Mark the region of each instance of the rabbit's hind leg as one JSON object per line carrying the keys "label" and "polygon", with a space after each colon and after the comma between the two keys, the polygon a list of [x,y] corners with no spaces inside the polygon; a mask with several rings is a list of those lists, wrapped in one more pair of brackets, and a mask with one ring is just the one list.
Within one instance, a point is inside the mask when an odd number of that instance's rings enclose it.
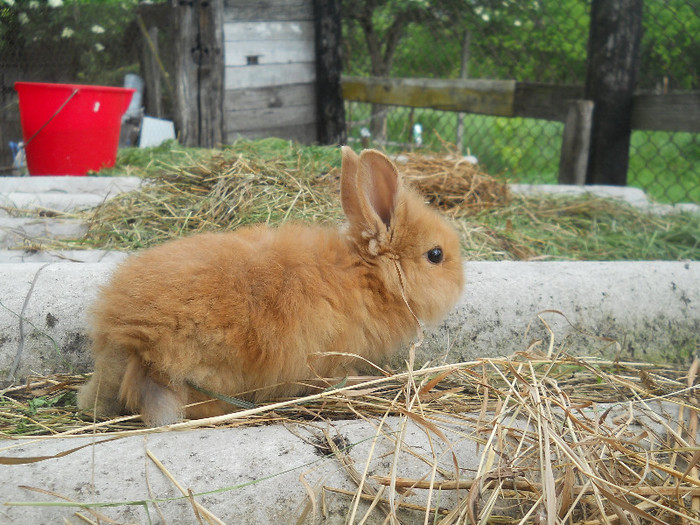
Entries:
{"label": "rabbit's hind leg", "polygon": [[119,398],[119,391],[126,368],[126,354],[122,348],[108,343],[98,337],[95,342],[95,348],[99,348],[99,352],[95,352],[95,370],[90,380],[81,387],[77,396],[77,402],[80,409],[91,411],[101,415],[112,416],[123,414],[126,408]]}
{"label": "rabbit's hind leg", "polygon": [[119,397],[128,409],[135,413],[140,413],[145,424],[151,427],[161,426],[176,423],[183,415],[183,406],[186,395],[184,389],[178,389],[163,384],[152,377],[150,371],[137,355],[133,354],[129,358],[119,392]]}

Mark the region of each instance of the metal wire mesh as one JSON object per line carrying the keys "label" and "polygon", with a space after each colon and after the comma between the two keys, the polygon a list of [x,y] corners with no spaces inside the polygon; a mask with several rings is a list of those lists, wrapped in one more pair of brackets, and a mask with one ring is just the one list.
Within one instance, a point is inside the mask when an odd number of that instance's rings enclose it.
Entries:
{"label": "metal wire mesh", "polygon": [[[343,54],[344,74],[366,76],[514,79],[520,81],[584,85],[585,79],[590,0],[462,0],[400,1],[343,0]],[[137,20],[137,0],[0,0],[0,168],[12,162],[8,144],[21,138],[16,95],[13,86],[16,80],[122,85],[125,74],[139,71],[140,35]],[[442,147],[444,142],[457,144],[463,152],[477,156],[486,171],[525,182],[556,182],[563,127],[561,123],[542,120],[498,117],[389,106],[373,108],[368,104],[346,103],[350,137],[359,140],[369,131],[373,140],[394,148],[420,147],[432,150]],[[695,0],[645,0],[638,90],[658,94],[700,90],[700,4]],[[700,139],[697,133],[635,130],[632,134],[628,183],[645,189],[657,200],[669,202],[700,202]]]}
{"label": "metal wire mesh", "polygon": [[[420,12],[405,16],[399,3],[346,2],[347,15],[344,21],[345,72],[350,75],[371,76],[380,73],[393,77],[482,78],[580,85],[585,85],[587,44],[590,19],[590,0],[531,0],[525,1],[501,1],[459,2],[460,9],[450,11],[451,2],[435,2]],[[390,106],[380,108],[379,117],[386,116],[386,126],[377,125],[369,104],[347,102],[349,137],[359,140],[371,134],[372,140],[389,148],[440,148],[443,141],[456,144],[461,151],[477,156],[484,170],[520,182],[553,183],[557,181],[563,126],[560,122],[530,119],[494,117],[470,114],[459,117],[455,113]],[[638,90],[660,94],[700,89],[700,5],[692,0],[647,0],[644,4],[644,22]],[[654,199],[665,202],[700,202],[700,139],[697,133],[634,130],[631,139],[628,184],[645,189]],[[357,5],[374,5],[371,21],[380,41],[386,44],[397,20],[404,18],[403,35],[388,66],[383,68],[376,65],[387,53],[387,45],[379,48],[385,55],[373,57],[367,36],[368,18]],[[417,123],[421,134],[414,132]]]}

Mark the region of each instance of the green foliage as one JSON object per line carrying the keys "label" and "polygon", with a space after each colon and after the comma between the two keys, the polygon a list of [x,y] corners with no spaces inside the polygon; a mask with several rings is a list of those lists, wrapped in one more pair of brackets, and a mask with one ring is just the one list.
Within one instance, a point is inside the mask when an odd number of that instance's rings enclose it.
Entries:
{"label": "green foliage", "polygon": [[91,83],[107,85],[122,85],[124,74],[137,69],[138,49],[133,45],[136,28],[133,24],[137,0],[26,0],[0,0],[0,53],[3,65],[36,74],[36,69],[28,69],[41,64],[41,81],[65,81]]}
{"label": "green foliage", "polygon": [[641,72],[638,85],[643,89],[700,90],[700,6],[687,0],[645,0],[644,5],[644,32],[641,45]]}
{"label": "green foliage", "polygon": [[[532,119],[496,117],[468,114],[464,118],[464,137],[463,150],[478,157],[482,169],[489,174],[502,176],[513,182],[532,183],[557,183],[563,124],[558,122]],[[697,134],[679,132],[647,131],[634,131],[631,136],[628,184],[645,190],[653,200],[664,203],[691,202],[700,204],[700,144]],[[410,141],[410,129],[414,122],[423,126],[423,149],[439,152],[445,141],[454,142],[458,114],[427,109],[393,108],[388,117],[388,140],[392,151],[403,149]],[[369,119],[369,104],[349,103],[348,116],[357,122]],[[350,133],[351,138],[359,139],[359,130],[356,126]]]}
{"label": "green foliage", "polygon": [[[391,65],[389,76],[455,78],[460,75],[463,43],[468,35],[468,76],[472,78],[503,78],[532,81],[582,83],[585,77],[586,46],[588,31],[588,0],[563,0],[559,2],[532,0],[521,1],[481,0],[466,3],[452,0],[374,2],[345,0],[344,34],[347,74],[370,75],[372,61],[381,61]],[[363,20],[361,14],[370,11],[372,27],[381,42],[388,42],[392,31],[401,31],[400,42],[394,54],[388,57],[386,43],[380,56],[372,57],[366,42],[367,14]],[[402,18],[405,24],[396,26]]]}

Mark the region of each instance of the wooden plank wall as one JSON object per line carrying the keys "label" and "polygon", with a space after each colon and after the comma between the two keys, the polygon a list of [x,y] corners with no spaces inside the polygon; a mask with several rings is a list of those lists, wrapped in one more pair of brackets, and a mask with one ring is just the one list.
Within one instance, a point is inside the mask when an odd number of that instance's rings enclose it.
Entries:
{"label": "wooden plank wall", "polygon": [[231,142],[240,137],[252,138],[277,137],[308,143],[316,141],[315,66],[315,53],[312,0],[226,0],[224,10],[224,40],[225,52],[224,133],[226,142]]}

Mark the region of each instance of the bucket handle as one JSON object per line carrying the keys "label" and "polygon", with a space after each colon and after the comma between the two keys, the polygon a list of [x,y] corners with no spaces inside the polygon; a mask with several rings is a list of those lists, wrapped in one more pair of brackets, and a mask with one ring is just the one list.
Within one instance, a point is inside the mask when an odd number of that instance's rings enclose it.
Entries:
{"label": "bucket handle", "polygon": [[75,87],[71,94],[56,111],[28,140],[24,144],[24,148],[46,127],[63,109],[73,97],[77,94],[79,90]]}

